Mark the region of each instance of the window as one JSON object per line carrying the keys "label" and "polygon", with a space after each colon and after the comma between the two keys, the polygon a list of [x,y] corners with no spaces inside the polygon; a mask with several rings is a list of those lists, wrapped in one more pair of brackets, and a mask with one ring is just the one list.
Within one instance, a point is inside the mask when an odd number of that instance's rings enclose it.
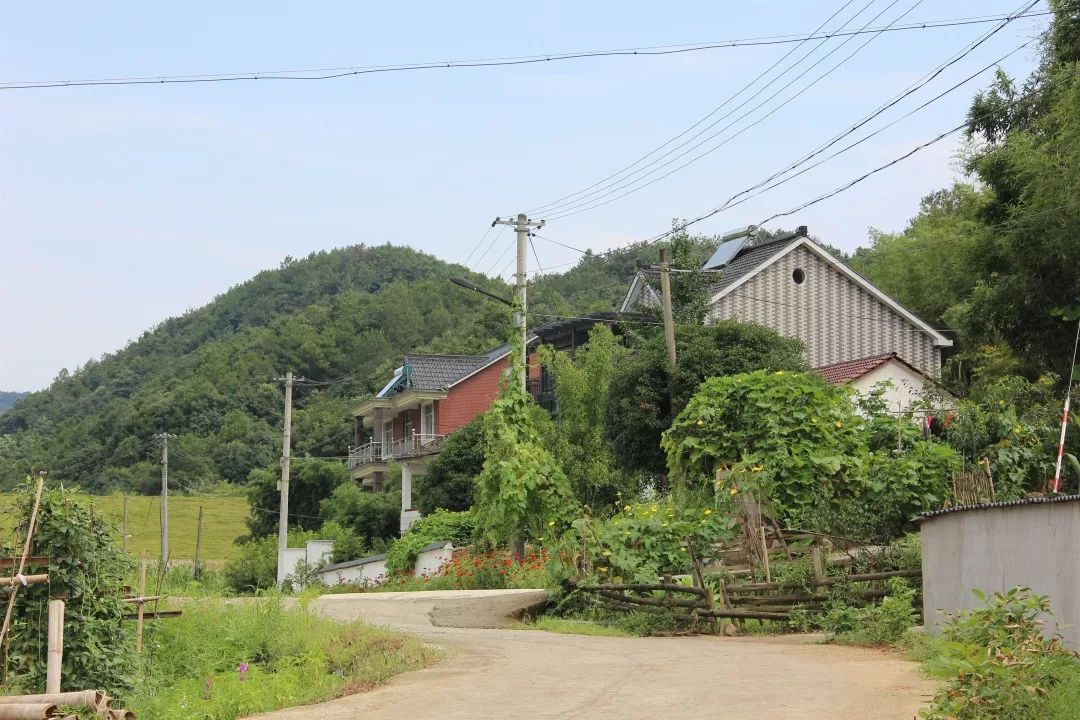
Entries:
{"label": "window", "polygon": [[384,459],[392,454],[393,437],[393,420],[383,422],[382,450]]}
{"label": "window", "polygon": [[435,411],[433,402],[423,403],[421,410],[421,435],[431,435],[435,434]]}
{"label": "window", "polygon": [[408,440],[412,438],[414,430],[413,429],[413,413],[410,411],[403,414],[403,439]]}
{"label": "window", "polygon": [[802,284],[805,280],[805,274],[804,270],[800,268],[796,268],[792,273],[792,278],[795,284]]}

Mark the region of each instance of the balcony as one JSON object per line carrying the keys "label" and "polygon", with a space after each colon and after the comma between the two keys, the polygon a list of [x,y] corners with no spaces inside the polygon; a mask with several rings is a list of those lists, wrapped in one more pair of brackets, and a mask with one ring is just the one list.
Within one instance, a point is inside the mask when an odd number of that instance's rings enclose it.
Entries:
{"label": "balcony", "polygon": [[425,434],[417,434],[391,442],[373,441],[349,450],[347,465],[350,470],[361,466],[379,463],[386,463],[396,460],[423,456],[437,453],[446,439],[447,435]]}

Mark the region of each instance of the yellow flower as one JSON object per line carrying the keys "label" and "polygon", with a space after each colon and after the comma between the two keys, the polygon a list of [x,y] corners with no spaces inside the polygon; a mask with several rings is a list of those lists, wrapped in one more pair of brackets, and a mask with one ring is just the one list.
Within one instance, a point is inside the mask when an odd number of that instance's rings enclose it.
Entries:
{"label": "yellow flower", "polygon": [[606,557],[611,556],[611,551],[607,549],[606,549],[602,551],[602,555],[604,555]]}
{"label": "yellow flower", "polygon": [[708,515],[712,514],[712,512],[713,512],[711,508],[706,508],[703,510],[703,514],[707,516]]}
{"label": "yellow flower", "polygon": [[998,402],[999,406],[1003,406],[1005,405],[1005,401],[1003,400],[999,400]]}
{"label": "yellow flower", "polygon": [[780,376],[784,375],[784,371],[783,370],[779,370],[774,373],[775,375]]}
{"label": "yellow flower", "polygon": [[837,428],[841,428],[842,426],[842,422],[840,421],[836,421],[835,423],[835,427]]}
{"label": "yellow flower", "polygon": [[688,552],[686,547],[684,546],[679,549],[683,552]]}
{"label": "yellow flower", "polygon": [[555,521],[549,521],[548,526],[551,527],[552,527],[556,524]]}
{"label": "yellow flower", "polygon": [[1014,432],[1019,433],[1023,430],[1022,429],[1021,425],[1017,424],[1016,424],[1014,428]]}
{"label": "yellow flower", "polygon": [[597,570],[602,572],[607,570],[607,566],[597,566],[596,568]]}
{"label": "yellow flower", "polygon": [[632,507],[629,505],[625,505],[624,510],[624,511],[628,512],[632,511]]}
{"label": "yellow flower", "polygon": [[662,523],[661,527],[668,527],[669,523],[665,521],[665,522]]}
{"label": "yellow flower", "polygon": [[734,495],[738,493],[738,489],[736,487],[732,487],[729,494]]}
{"label": "yellow flower", "polygon": [[816,417],[812,417],[811,419],[811,423],[813,424],[817,424],[817,419]]}
{"label": "yellow flower", "polygon": [[703,420],[699,419],[696,424],[699,426],[703,426],[705,424]]}
{"label": "yellow flower", "polygon": [[755,472],[760,472],[763,470],[763,466],[759,464],[760,465],[756,465],[752,466],[751,471],[757,473]]}
{"label": "yellow flower", "polygon": [[541,536],[536,539],[541,542],[545,539],[543,538],[545,537]]}

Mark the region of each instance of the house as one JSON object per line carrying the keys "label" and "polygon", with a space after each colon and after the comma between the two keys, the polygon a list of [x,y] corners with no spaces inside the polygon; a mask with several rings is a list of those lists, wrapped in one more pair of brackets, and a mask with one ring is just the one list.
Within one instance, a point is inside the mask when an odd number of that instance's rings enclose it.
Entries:
{"label": "house", "polygon": [[[708,313],[709,320],[735,319],[767,326],[782,334],[802,340],[810,367],[819,368],[893,354],[904,361],[888,363],[885,370],[897,370],[902,377],[906,366],[931,379],[940,377],[943,349],[952,345],[952,341],[864,278],[810,238],[804,225],[789,236],[758,243],[753,226],[727,235],[702,269],[717,276],[709,290]],[[656,293],[640,272],[633,282],[619,310],[625,310],[656,303]]]}
{"label": "house", "polygon": [[[383,490],[390,464],[397,463],[401,468],[401,532],[405,530],[421,516],[413,506],[412,480],[424,473],[448,436],[488,409],[498,393],[501,381],[509,366],[509,345],[503,345],[478,355],[449,355],[415,354],[407,355],[387,383],[375,396],[355,402],[350,409],[353,424],[354,444],[349,451],[347,464],[352,478],[373,491]],[[625,316],[615,313],[594,313],[581,317],[556,319],[533,330],[528,339],[529,348],[542,342],[571,353],[587,340],[589,329],[599,323],[614,325]],[[553,383],[546,370],[537,363],[535,353],[529,352],[527,388],[540,405],[554,412]]]}
{"label": "house", "polygon": [[881,383],[888,381],[892,384],[885,388],[882,397],[888,410],[907,411],[918,401],[931,395],[952,399],[935,381],[917,368],[907,362],[896,353],[894,352],[824,366],[814,369],[834,386],[849,385],[861,394],[868,394]]}

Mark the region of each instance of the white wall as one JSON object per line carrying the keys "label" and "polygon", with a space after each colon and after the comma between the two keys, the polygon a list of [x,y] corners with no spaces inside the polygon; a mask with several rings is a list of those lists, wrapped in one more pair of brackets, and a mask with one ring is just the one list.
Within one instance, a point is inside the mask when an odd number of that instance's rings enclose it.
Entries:
{"label": "white wall", "polygon": [[891,381],[893,385],[886,390],[883,397],[889,410],[906,410],[917,400],[928,384],[924,376],[913,370],[903,363],[893,359],[850,383],[850,385],[862,394],[869,394],[877,384],[886,381]]}
{"label": "white wall", "polygon": [[422,575],[426,575],[430,576],[434,574],[446,564],[452,560],[453,554],[453,545],[447,542],[444,546],[423,552],[419,553],[414,569],[414,575],[418,577]]}
{"label": "white wall", "polygon": [[319,573],[322,582],[327,585],[347,584],[366,585],[376,585],[387,578],[386,560],[379,560],[361,565]]}

